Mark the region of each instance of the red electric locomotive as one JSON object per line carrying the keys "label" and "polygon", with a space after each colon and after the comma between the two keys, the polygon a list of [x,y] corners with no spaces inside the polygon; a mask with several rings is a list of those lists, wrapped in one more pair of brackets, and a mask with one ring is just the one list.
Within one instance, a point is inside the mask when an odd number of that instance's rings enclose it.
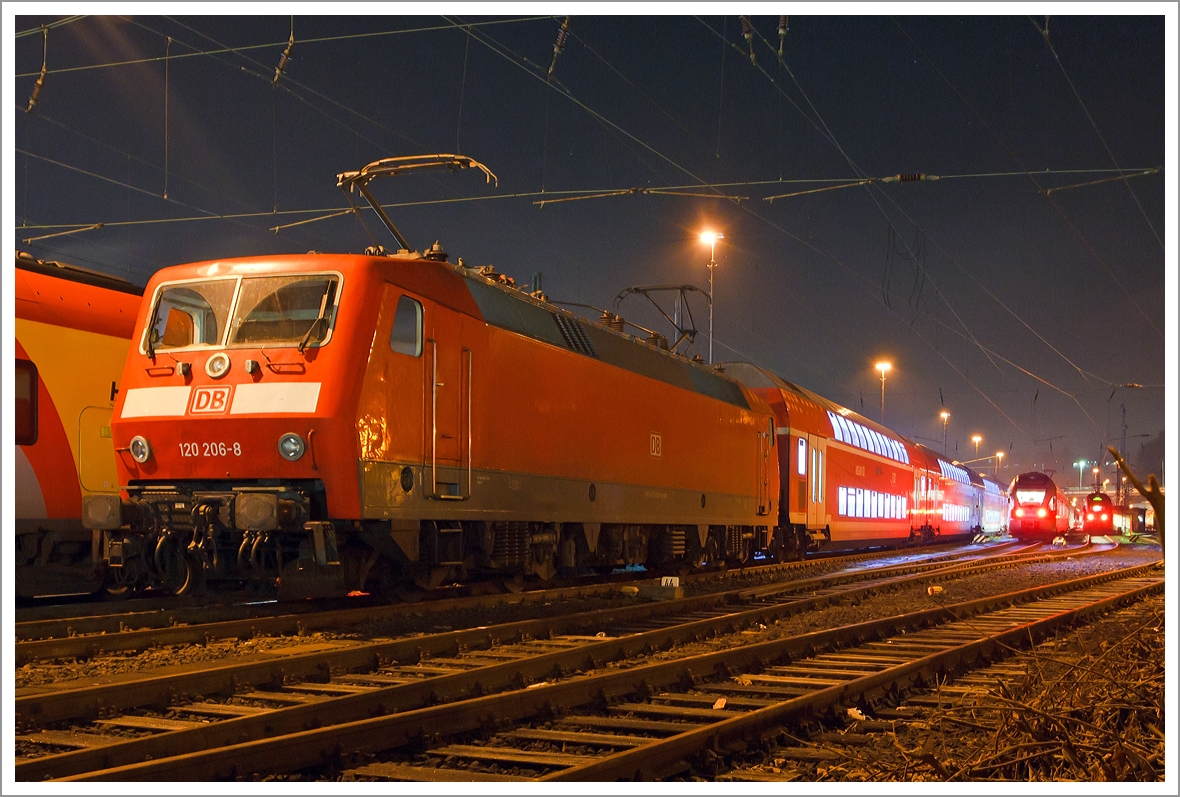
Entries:
{"label": "red electric locomotive", "polygon": [[1077,512],[1069,500],[1048,475],[1040,472],[1030,472],[1017,475],[1010,484],[1011,510],[1009,529],[1011,535],[1020,539],[1050,539],[1066,534],[1077,527]]}
{"label": "red electric locomotive", "polygon": [[[267,256],[212,261],[160,270],[148,284],[112,425],[124,497],[93,497],[85,508],[90,527],[105,530],[110,564],[135,583],[157,583],[182,592],[203,579],[276,583],[289,595],[324,595],[415,582],[425,587],[475,574],[551,577],[561,568],[599,568],[643,564],[660,571],[725,560],[739,563],[772,546],[779,491],[773,416],[759,397],[719,372],[603,325],[591,323],[514,287],[494,271],[451,264],[439,245],[419,254],[388,224],[403,247],[397,254]],[[396,158],[341,177],[366,193],[363,177],[405,164]],[[444,165],[479,165],[452,157]]]}
{"label": "red electric locomotive", "polygon": [[657,572],[797,554],[812,548],[910,544],[998,530],[1008,497],[971,471],[843,407],[746,362],[708,367],[619,329],[612,314],[591,322],[521,290],[493,269],[452,264],[439,244],[422,253],[413,250],[367,189],[370,179],[431,167],[487,169],[467,157],[442,155],[387,159],[338,177],[346,196],[360,192],[400,246],[393,254],[374,242],[364,255],[317,254],[237,258],[163,269],[147,288],[112,425],[123,496],[93,496],[83,508],[88,527],[103,530],[105,558],[124,584],[158,585],[181,593],[206,580],[279,585],[281,594],[312,596],[477,578],[551,577],[557,572],[641,564]]}

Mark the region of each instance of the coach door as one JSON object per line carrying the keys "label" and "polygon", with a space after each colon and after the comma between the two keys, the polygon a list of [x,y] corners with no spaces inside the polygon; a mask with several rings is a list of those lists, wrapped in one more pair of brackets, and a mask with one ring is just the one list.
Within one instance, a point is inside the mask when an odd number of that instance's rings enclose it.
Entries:
{"label": "coach door", "polygon": [[470,496],[470,447],[468,438],[471,392],[470,377],[472,354],[463,344],[461,315],[451,309],[435,304],[426,308],[427,347],[426,380],[425,425],[429,460],[432,497],[443,499],[464,499]]}
{"label": "coach door", "polygon": [[821,529],[827,525],[825,494],[826,455],[827,439],[809,434],[807,435],[809,454],[807,488],[807,527],[813,529]]}
{"label": "coach door", "polygon": [[758,492],[758,515],[767,515],[771,512],[769,482],[769,473],[771,465],[771,449],[773,445],[773,420],[771,420],[770,432],[759,432],[758,437],[759,442],[758,461],[758,474],[757,478]]}

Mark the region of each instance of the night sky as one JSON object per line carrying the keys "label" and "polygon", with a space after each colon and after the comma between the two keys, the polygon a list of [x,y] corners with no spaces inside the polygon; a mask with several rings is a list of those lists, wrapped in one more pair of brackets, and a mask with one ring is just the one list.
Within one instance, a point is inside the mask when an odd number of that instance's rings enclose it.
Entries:
{"label": "night sky", "polygon": [[[1003,450],[1003,482],[1024,469],[1054,471],[1076,487],[1078,459],[1096,459],[1110,440],[1121,445],[1123,407],[1128,458],[1143,471],[1162,472],[1166,362],[1175,364],[1175,205],[1173,138],[1165,147],[1165,121],[1174,122],[1175,77],[1165,84],[1165,30],[1176,27],[1174,4],[1136,7],[1156,16],[790,16],[780,47],[779,16],[749,16],[749,40],[739,16],[571,16],[564,48],[554,61],[554,44],[564,17],[529,12],[513,16],[36,17],[6,14],[8,116],[5,144],[9,215],[17,249],[144,282],[160,267],[205,259],[304,251],[359,252],[371,242],[351,215],[270,231],[347,207],[335,175],[382,157],[445,152],[472,156],[499,176],[498,187],[474,171],[404,176],[372,184],[402,232],[416,249],[438,242],[468,265],[491,265],[526,285],[538,272],[549,299],[604,307],[672,337],[672,329],[639,297],[614,300],[629,285],[691,283],[707,290],[709,250],[697,237],[707,226],[724,234],[716,249],[715,360],[748,359],[875,420],[881,417],[880,359],[893,362],[885,384],[885,424],[940,451],[945,407],[947,455],[966,460]],[[691,306],[700,333],[689,353],[708,354],[708,311],[701,293]],[[47,74],[33,110],[25,113],[46,52],[41,25],[48,25]],[[276,85],[274,75],[293,28],[294,46]],[[899,173],[937,176],[938,180],[883,182]],[[42,237],[102,222],[103,228]]]}

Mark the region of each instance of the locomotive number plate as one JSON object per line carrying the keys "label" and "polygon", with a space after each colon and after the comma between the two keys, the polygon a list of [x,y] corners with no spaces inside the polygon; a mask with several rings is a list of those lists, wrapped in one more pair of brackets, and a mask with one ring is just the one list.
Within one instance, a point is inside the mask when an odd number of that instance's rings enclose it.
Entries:
{"label": "locomotive number plate", "polygon": [[181,457],[212,457],[241,456],[241,445],[237,442],[226,443],[222,442],[179,442],[180,452]]}

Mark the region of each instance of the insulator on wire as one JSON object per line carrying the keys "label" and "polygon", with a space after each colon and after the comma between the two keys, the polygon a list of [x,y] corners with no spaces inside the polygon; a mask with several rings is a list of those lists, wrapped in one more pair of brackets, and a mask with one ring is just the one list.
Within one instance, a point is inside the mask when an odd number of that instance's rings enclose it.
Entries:
{"label": "insulator on wire", "polygon": [[44,39],[43,58],[43,62],[39,76],[35,83],[29,99],[29,103],[24,112],[31,113],[38,100],[42,90],[47,72],[47,36],[48,30],[46,26],[42,25]]}
{"label": "insulator on wire", "polygon": [[749,46],[750,58],[751,62],[756,65],[755,55],[753,47],[753,40],[754,32],[751,24],[746,16],[739,16],[739,20],[742,28],[742,34]]}
{"label": "insulator on wire", "polygon": [[898,183],[922,181],[934,181],[939,180],[939,176],[922,173],[899,173],[899,174],[882,178],[880,181],[884,183]]}
{"label": "insulator on wire", "polygon": [[566,16],[557,34],[553,50],[553,58],[550,66],[548,70],[548,76],[552,76],[558,56],[563,50],[569,34],[568,28],[570,17]]}
{"label": "insulator on wire", "polygon": [[292,29],[289,40],[281,56],[272,81],[272,85],[277,84],[288,62],[294,43],[294,34]]}
{"label": "insulator on wire", "polygon": [[785,35],[789,31],[788,16],[783,14],[779,19],[778,30],[778,34],[780,38],[780,43],[778,51],[778,57],[781,62],[782,57]]}

